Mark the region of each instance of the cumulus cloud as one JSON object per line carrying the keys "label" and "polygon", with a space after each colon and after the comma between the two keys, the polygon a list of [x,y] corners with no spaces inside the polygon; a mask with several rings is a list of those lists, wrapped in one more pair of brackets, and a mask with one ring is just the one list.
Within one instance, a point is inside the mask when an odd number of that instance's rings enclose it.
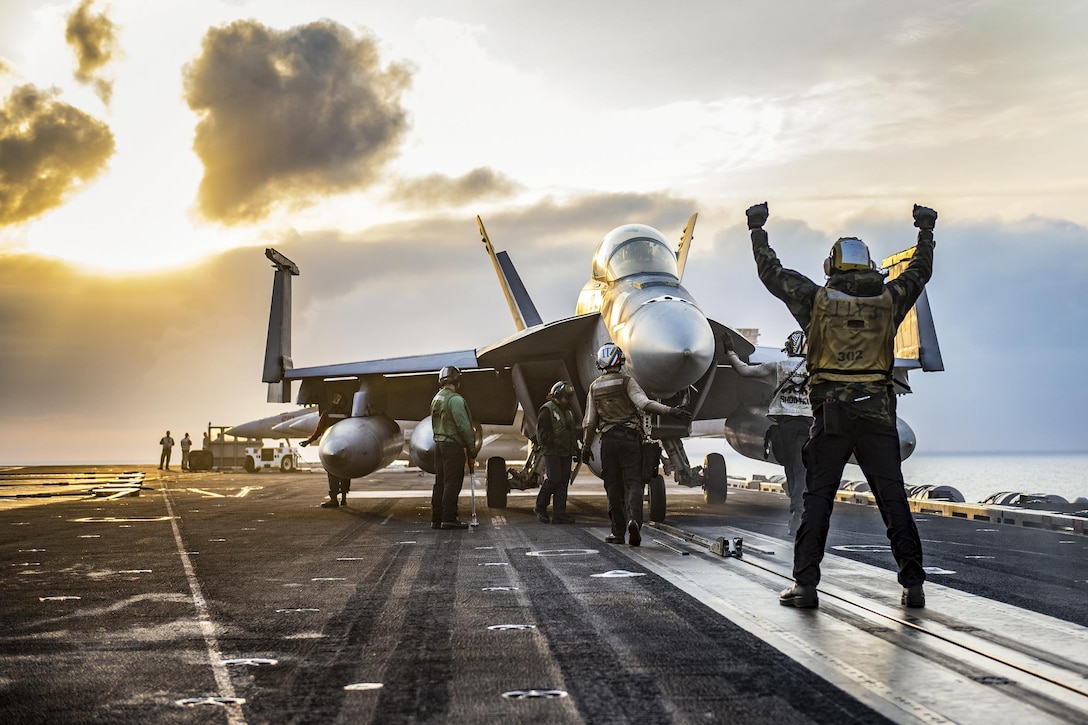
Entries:
{"label": "cumulus cloud", "polygon": [[65,33],[66,40],[75,53],[78,64],[75,77],[79,82],[91,85],[101,100],[108,105],[111,101],[113,89],[113,80],[105,75],[103,71],[113,58],[117,47],[116,26],[104,12],[96,14],[91,11],[94,0],[83,0],[68,18]]}
{"label": "cumulus cloud", "polygon": [[28,84],[15,88],[0,107],[0,226],[28,220],[62,204],[68,195],[101,172],[114,151],[114,136],[107,125],[74,107],[57,100],[53,91],[44,91]]}
{"label": "cumulus cloud", "polygon": [[456,206],[483,199],[509,197],[523,188],[521,184],[488,167],[479,167],[457,178],[439,174],[433,174],[421,178],[401,180],[395,184],[388,198],[406,206],[414,207]]}
{"label": "cumulus cloud", "polygon": [[382,69],[376,40],[368,34],[357,34],[328,19],[280,32],[249,19],[209,30],[204,39],[201,53],[184,71],[185,97],[190,107],[201,116],[193,146],[205,169],[198,193],[199,208],[206,218],[228,224],[260,220],[276,205],[297,206],[308,204],[320,195],[363,188],[374,182],[382,168],[394,155],[409,123],[399,100],[411,77],[407,66],[393,63]]}

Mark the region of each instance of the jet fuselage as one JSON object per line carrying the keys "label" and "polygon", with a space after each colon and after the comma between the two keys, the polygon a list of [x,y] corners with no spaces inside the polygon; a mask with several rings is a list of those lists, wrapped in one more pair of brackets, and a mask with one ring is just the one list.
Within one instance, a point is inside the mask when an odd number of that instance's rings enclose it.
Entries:
{"label": "jet fuselage", "polygon": [[577,315],[599,311],[604,332],[626,355],[625,371],[637,380],[648,394],[665,400],[683,391],[702,377],[714,362],[715,342],[710,324],[690,293],[679,282],[675,255],[659,231],[644,225],[630,224],[617,228],[604,237],[594,255],[592,275],[579,296]]}

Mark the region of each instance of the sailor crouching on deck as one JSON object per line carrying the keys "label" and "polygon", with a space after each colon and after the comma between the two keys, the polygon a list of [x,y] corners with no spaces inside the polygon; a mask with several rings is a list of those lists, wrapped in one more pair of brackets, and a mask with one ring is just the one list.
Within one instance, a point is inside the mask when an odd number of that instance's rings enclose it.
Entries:
{"label": "sailor crouching on deck", "polygon": [[621,372],[626,356],[616,344],[608,343],[599,348],[596,358],[597,367],[604,372],[590,386],[583,425],[584,430],[583,461],[592,460],[591,446],[599,428],[601,432],[601,471],[607,498],[611,532],[605,539],[608,543],[624,543],[625,524],[631,546],[639,546],[641,542],[643,483],[641,472],[641,443],[644,437],[642,418],[644,412],[670,415],[682,420],[691,420],[691,412],[678,407],[670,407],[650,399],[635,379]]}
{"label": "sailor crouching on deck", "polygon": [[793,573],[795,584],[780,594],[781,605],[807,608],[818,607],[817,588],[835,494],[848,458],[853,454],[864,473],[885,522],[902,589],[901,603],[909,607],[924,607],[923,583],[925,579],[921,541],[907,502],[902,473],[891,375],[894,362],[894,340],[897,328],[917,300],[932,273],[933,229],[938,215],[934,210],[916,205],[913,212],[915,226],[919,228],[916,251],[906,271],[887,284],[871,262],[867,246],[858,238],[840,238],[823,264],[828,280],[822,287],[796,271],[783,268],[763,229],[769,214],[765,201],[746,210],[758,275],[769,291],[783,302],[808,335],[807,367],[810,374],[810,394],[815,422],[803,452],[806,469],[806,484],[801,522],[795,538]]}

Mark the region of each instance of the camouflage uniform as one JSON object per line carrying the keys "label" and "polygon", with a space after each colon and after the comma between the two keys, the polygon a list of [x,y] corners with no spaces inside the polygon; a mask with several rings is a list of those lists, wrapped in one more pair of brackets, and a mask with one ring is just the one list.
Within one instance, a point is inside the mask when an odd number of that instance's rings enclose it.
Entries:
{"label": "camouflage uniform", "polygon": [[[818,584],[834,498],[845,465],[852,453],[861,467],[886,524],[889,541],[898,566],[898,581],[905,587],[921,584],[925,579],[920,538],[908,506],[902,476],[896,418],[896,403],[889,372],[885,379],[865,381],[815,380],[809,390],[815,422],[803,452],[806,469],[806,488],[802,518],[796,535],[793,573],[796,584],[810,586]],[[891,296],[894,327],[898,327],[916,301],[932,274],[933,230],[919,230],[918,244],[907,270],[885,285],[883,276],[875,270],[857,270],[833,273],[825,285],[854,297],[878,297],[887,290]],[[773,295],[783,301],[802,328],[809,332],[813,317],[813,306],[820,286],[800,273],[784,268],[769,244],[766,231],[759,227],[750,231],[759,278]],[[814,370],[815,351],[809,347],[809,372]]]}

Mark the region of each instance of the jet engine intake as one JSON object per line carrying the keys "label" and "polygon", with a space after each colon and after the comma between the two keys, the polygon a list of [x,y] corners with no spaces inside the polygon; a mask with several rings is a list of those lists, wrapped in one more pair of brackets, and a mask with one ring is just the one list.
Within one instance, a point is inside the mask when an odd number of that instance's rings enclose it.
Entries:
{"label": "jet engine intake", "polygon": [[343,478],[360,478],[391,464],[401,452],[403,447],[403,432],[395,421],[384,416],[369,416],[358,418],[347,418],[334,424],[323,434],[319,450],[322,466],[332,475]]}

